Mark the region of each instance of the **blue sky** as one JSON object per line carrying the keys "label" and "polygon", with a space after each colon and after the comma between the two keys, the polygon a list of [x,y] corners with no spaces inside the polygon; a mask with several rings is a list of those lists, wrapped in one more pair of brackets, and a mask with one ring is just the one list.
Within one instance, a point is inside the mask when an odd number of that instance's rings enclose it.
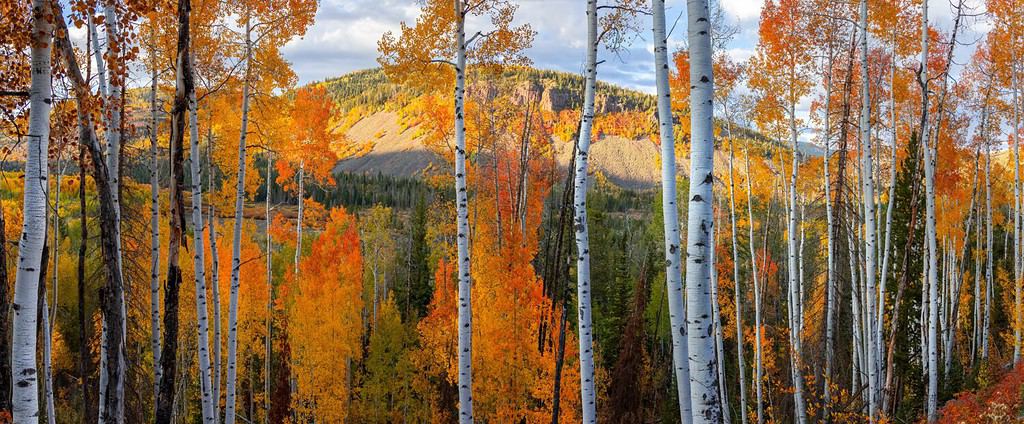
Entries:
{"label": "blue sky", "polygon": [[[420,12],[416,0],[322,0],[315,23],[304,38],[291,41],[284,50],[286,56],[292,63],[302,83],[323,79],[355,70],[376,66],[377,42],[385,31],[397,31],[401,22],[413,22]],[[519,9],[515,20],[530,23],[538,33],[534,43],[527,53],[536,67],[579,73],[583,60],[583,49],[586,33],[584,26],[586,0],[518,0]],[[650,17],[640,17],[644,28],[628,50],[617,56],[603,55],[607,62],[599,68],[600,79],[649,92],[653,91],[653,59],[650,48]],[[756,26],[762,0],[722,0],[722,6],[727,12],[731,21],[741,23],[744,31],[734,42],[732,49],[737,56],[746,57],[756,41]],[[669,0],[667,15],[671,22],[686,8],[683,0]],[[670,39],[677,46],[685,37],[685,20],[681,22]]]}
{"label": "blue sky", "polygon": [[[283,50],[298,76],[301,84],[341,75],[353,71],[377,66],[377,42],[385,31],[397,32],[401,21],[413,23],[419,13],[418,0],[321,0],[321,4],[314,24],[303,38],[290,41]],[[584,56],[586,0],[518,0],[517,22],[529,22],[538,33],[527,54],[538,68],[581,73]],[[599,79],[648,93],[655,92],[650,18],[642,15],[639,20],[643,27],[629,49],[617,55],[601,52],[601,57],[607,61],[598,68]],[[717,0],[716,6],[721,8],[728,24],[737,28],[738,32],[725,49],[735,60],[745,60],[752,55],[758,40],[758,21],[764,0]],[[682,47],[685,36],[685,0],[668,0],[666,14],[670,27],[677,18],[682,18],[669,39],[670,49]],[[951,0],[929,0],[931,24],[944,33],[950,31],[953,25]],[[960,40],[973,44],[988,31],[988,23],[971,18]],[[952,74],[955,78],[961,66],[969,61],[973,46],[959,46]],[[797,115],[805,122],[809,122],[810,105],[815,96],[806,96],[797,107]],[[984,0],[964,0],[970,14],[984,11]],[[809,127],[800,137],[802,141],[815,142],[815,130]],[[472,19],[466,32],[475,32]]]}
{"label": "blue sky", "polygon": [[[285,55],[292,63],[302,83],[319,80],[357,70],[376,66],[377,42],[385,31],[397,31],[401,22],[413,22],[420,11],[416,0],[322,0],[315,23],[303,38],[294,40],[284,48]],[[536,67],[579,73],[583,59],[585,0],[518,0],[517,21],[530,23],[538,33],[532,48],[528,52]],[[629,49],[618,56],[603,55],[607,62],[599,68],[599,79],[647,92],[654,90],[649,17],[640,17],[644,28]],[[741,30],[726,50],[736,59],[745,59],[751,55],[757,40],[757,22],[764,0],[718,0],[730,23]],[[952,26],[949,0],[930,0],[933,24],[946,31]],[[666,14],[670,23],[685,10],[685,0],[668,0]],[[670,43],[678,48],[685,37],[685,18],[670,37]],[[983,0],[966,0],[967,5],[983,6]],[[984,31],[984,25],[975,25],[975,32]],[[969,51],[957,55],[966,60]]]}

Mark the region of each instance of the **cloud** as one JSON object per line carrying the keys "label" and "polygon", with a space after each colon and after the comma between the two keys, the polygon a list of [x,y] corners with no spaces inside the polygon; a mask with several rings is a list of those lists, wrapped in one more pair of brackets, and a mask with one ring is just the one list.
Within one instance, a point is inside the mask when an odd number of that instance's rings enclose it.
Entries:
{"label": "cloud", "polygon": [[762,0],[719,0],[721,7],[732,17],[742,22],[751,20],[755,22],[758,20],[764,1]]}
{"label": "cloud", "polygon": [[[303,37],[291,41],[283,49],[284,55],[292,64],[301,84],[341,75],[353,71],[377,66],[377,42],[386,31],[398,32],[401,22],[412,23],[418,15],[419,7],[416,0],[323,0],[314,23]],[[580,73],[585,56],[585,2],[577,0],[520,0],[515,23],[529,23],[537,33],[535,41],[526,53],[538,68]],[[616,54],[603,50],[599,53],[606,62],[599,68],[599,78],[627,87],[653,93],[653,58],[648,47],[651,32],[649,17],[639,16],[641,30],[630,47]],[[670,42],[674,46],[680,45],[685,35],[684,27],[677,27]],[[675,2],[667,13],[672,21],[686,6],[681,2]],[[476,19],[470,19],[467,26],[485,24]]]}

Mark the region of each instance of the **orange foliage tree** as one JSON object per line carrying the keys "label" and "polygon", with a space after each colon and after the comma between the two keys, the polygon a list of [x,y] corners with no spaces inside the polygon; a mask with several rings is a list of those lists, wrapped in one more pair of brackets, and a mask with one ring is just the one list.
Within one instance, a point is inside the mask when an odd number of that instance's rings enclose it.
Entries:
{"label": "orange foliage tree", "polygon": [[324,422],[344,422],[348,413],[349,386],[348,381],[352,360],[360,355],[360,344],[362,325],[362,277],[363,267],[356,218],[342,208],[331,210],[329,222],[323,232],[312,244],[310,253],[299,264],[300,274],[309,277],[293,281],[289,293],[289,304],[287,308],[289,342],[291,346],[291,372],[296,382],[296,389],[292,398],[292,407],[301,419],[314,419]]}

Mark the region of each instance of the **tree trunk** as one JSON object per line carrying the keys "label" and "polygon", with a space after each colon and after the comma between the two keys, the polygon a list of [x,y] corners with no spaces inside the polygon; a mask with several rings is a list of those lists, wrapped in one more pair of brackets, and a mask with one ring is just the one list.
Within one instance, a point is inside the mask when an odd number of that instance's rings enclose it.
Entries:
{"label": "tree trunk", "polygon": [[[732,134],[732,124],[726,108],[726,114],[729,142],[729,191],[731,238],[733,262],[734,300],[735,309],[737,356],[737,365],[739,377],[739,394],[740,402],[739,413],[742,424],[747,424],[747,400],[744,346],[744,338],[742,312],[742,297],[740,285],[739,262],[739,254],[737,237],[735,193],[734,150]],[[754,255],[753,249],[750,255]]]}
{"label": "tree trunk", "polygon": [[51,84],[51,53],[52,31],[50,23],[51,5],[48,0],[32,0],[32,29],[30,110],[24,185],[22,236],[19,240],[18,259],[12,308],[14,313],[11,347],[12,379],[14,383],[12,397],[12,419],[17,423],[34,424],[38,422],[39,414],[38,383],[36,363],[38,294],[43,250],[46,238],[48,187],[48,151],[50,127],[50,113],[52,101]]}
{"label": "tree trunk", "polygon": [[987,360],[989,351],[988,346],[991,311],[991,300],[993,293],[993,247],[992,206],[991,161],[991,145],[986,142],[985,182],[986,204],[986,247],[985,294],[984,315],[981,333],[981,358],[983,361]]}
{"label": "tree trunk", "polygon": [[[211,377],[212,371],[210,354],[209,325],[207,298],[204,234],[205,228],[202,211],[202,178],[199,143],[199,135],[197,117],[197,103],[194,88],[188,95],[190,123],[190,157],[191,189],[191,218],[193,226],[193,262],[196,304],[196,311],[201,402],[203,423],[215,423],[216,417],[213,406],[212,383]],[[189,57],[190,65],[194,65],[194,57]]]}
{"label": "tree trunk", "polygon": [[[664,225],[664,247],[668,301],[673,349],[673,362],[681,422],[690,423],[692,419],[688,346],[686,328],[686,310],[684,305],[681,266],[681,239],[677,203],[675,142],[669,84],[669,67],[664,0],[653,0],[656,81],[658,93],[657,101],[660,135],[662,174],[662,201]],[[592,64],[596,67],[596,34],[592,34],[591,50],[588,54],[588,78]],[[587,6],[594,7],[591,26],[591,31],[596,31],[596,0],[590,0]],[[589,148],[591,123],[585,119],[587,148]],[[592,99],[593,91],[588,81],[588,99]],[[577,157],[586,160],[586,149]],[[589,109],[592,114],[593,106],[592,101]],[[585,189],[581,198],[585,200]],[[584,140],[581,133],[581,147]]]}
{"label": "tree trunk", "polygon": [[[216,231],[218,218],[213,202],[210,202],[208,215],[209,219],[209,235],[211,262],[211,271],[210,286],[213,314],[213,341],[212,346],[213,352],[212,365],[213,369],[212,380],[212,403],[214,415],[214,423],[218,422],[220,415],[220,394],[222,378],[222,371],[221,360],[222,356],[221,307],[220,299],[219,256],[217,246],[217,235]],[[212,129],[208,127],[207,162],[207,170],[208,192],[213,194],[213,176],[212,157],[211,153],[213,140]]]}
{"label": "tree trunk", "polygon": [[178,0],[178,34],[176,64],[176,87],[171,119],[170,153],[171,157],[170,215],[167,281],[165,287],[164,303],[163,348],[161,355],[162,374],[157,405],[156,424],[169,424],[172,420],[176,389],[179,300],[182,275],[179,263],[179,251],[185,240],[185,218],[183,194],[184,190],[184,133],[189,105],[189,97],[194,91],[193,77],[190,60],[190,0]]}
{"label": "tree trunk", "polygon": [[[891,152],[890,163],[890,182],[888,194],[888,203],[886,207],[884,236],[881,267],[879,271],[880,279],[878,294],[877,313],[875,333],[877,352],[878,371],[877,378],[882,379],[883,371],[888,368],[886,362],[884,338],[885,308],[888,274],[891,252],[892,221],[896,195],[897,161],[897,153],[898,147],[895,90],[890,89],[890,108],[892,135],[890,148]],[[886,390],[886,385],[878,380],[878,399],[880,411],[884,414],[887,395]],[[891,54],[890,87],[896,87],[895,73],[896,65],[895,46]],[[893,306],[898,309],[898,304]]]}
{"label": "tree trunk", "polygon": [[[97,421],[92,408],[93,404],[88,389],[90,385],[88,379],[91,354],[88,344],[90,337],[85,308],[86,278],[86,266],[85,259],[87,250],[88,232],[88,224],[86,198],[86,165],[87,141],[79,138],[79,180],[78,195],[80,215],[80,235],[77,266],[77,289],[78,323],[80,338],[78,357],[78,373],[82,410],[82,415],[86,422],[92,422]],[[91,127],[91,120],[86,120],[80,113],[78,119],[79,128]],[[6,261],[4,261],[1,279],[6,282]],[[0,245],[6,244],[1,230],[0,232]],[[3,228],[2,211],[0,211],[0,228]]]}
{"label": "tree trunk", "polygon": [[[104,331],[101,353],[101,365],[105,361],[108,366],[101,368],[101,381],[123,381],[126,367],[123,361],[125,345],[124,331],[120,313],[125,310],[123,280],[119,257],[119,244],[117,240],[117,215],[102,149],[97,139],[90,119],[86,114],[88,99],[91,95],[89,86],[79,70],[72,46],[67,38],[66,22],[63,18],[54,20],[59,26],[57,33],[63,35],[56,40],[69,77],[72,81],[79,113],[78,117],[80,141],[88,148],[93,165],[93,176],[98,191],[100,211],[101,249],[105,284],[100,292]],[[123,422],[123,398],[115,391],[101,391],[99,422]],[[51,2],[54,9],[53,16],[63,17],[59,3]]]}
{"label": "tree trunk", "polygon": [[722,424],[731,424],[731,418],[728,407],[728,398],[725,379],[724,338],[721,322],[721,315],[719,303],[718,287],[717,264],[716,260],[717,256],[716,245],[717,247],[717,238],[719,231],[717,226],[710,240],[710,244],[709,248],[711,253],[710,266],[711,279],[710,277],[712,306],[712,319],[715,330],[714,334],[715,340],[715,350],[717,365],[716,369],[719,388],[719,397],[722,401]]}
{"label": "tree trunk", "polygon": [[303,224],[304,212],[304,183],[305,177],[304,164],[304,160],[300,160],[299,170],[297,179],[298,187],[297,202],[298,206],[298,210],[296,222],[296,235],[297,239],[296,246],[296,250],[294,260],[294,273],[297,278],[299,271],[299,262],[301,257],[302,249]]}
{"label": "tree trunk", "polygon": [[825,80],[824,130],[823,135],[824,154],[823,163],[824,195],[826,218],[826,291],[825,309],[826,317],[825,360],[825,374],[823,380],[823,416],[825,422],[832,422],[832,392],[831,388],[833,372],[835,349],[835,301],[836,297],[834,251],[834,227],[831,194],[830,160],[831,156],[831,126],[830,113],[833,58],[831,44],[829,44],[828,59]]}
{"label": "tree trunk", "polygon": [[863,274],[865,278],[865,307],[864,333],[866,337],[864,350],[867,370],[869,422],[874,422],[877,417],[878,379],[878,367],[875,359],[879,357],[878,340],[875,334],[876,325],[880,327],[880,323],[875,322],[877,255],[876,209],[875,202],[871,131],[870,133],[871,113],[868,61],[868,51],[867,0],[861,0],[860,5],[861,46],[860,53],[862,94],[861,92],[862,107],[860,120],[862,159],[862,174],[861,178],[863,202],[864,228],[864,251],[865,265]]}
{"label": "tree trunk", "polygon": [[[40,316],[42,320],[41,333],[43,337],[43,355],[45,384],[44,384],[46,408],[46,416],[48,424],[56,424],[54,398],[52,356],[52,330],[47,298],[45,278],[40,280]],[[45,277],[45,264],[43,272],[41,276]],[[53,232],[56,234],[56,225]],[[54,251],[58,250],[54,247]]]}
{"label": "tree trunk", "polygon": [[1022,209],[1020,170],[1019,137],[1020,122],[1018,96],[1018,82],[1016,49],[1010,48],[1014,58],[1011,62],[1013,115],[1014,119],[1012,134],[1013,134],[1014,164],[1014,238],[1014,316],[1011,321],[1014,326],[1014,339],[1013,362],[1015,366],[1020,362],[1021,350],[1021,318],[1022,302],[1021,281],[1024,264],[1024,256],[1021,251]]}
{"label": "tree trunk", "polygon": [[801,326],[800,321],[801,306],[799,298],[801,279],[799,274],[801,257],[798,240],[797,197],[797,185],[799,165],[798,150],[798,136],[795,112],[795,104],[791,103],[788,109],[792,160],[790,178],[787,190],[788,220],[787,236],[788,258],[788,294],[790,353],[791,377],[793,382],[795,417],[796,421],[801,424],[806,423],[806,405],[804,399],[803,386],[801,337],[800,330]]}
{"label": "tree trunk", "polygon": [[160,297],[159,293],[160,285],[159,276],[160,254],[159,171],[158,141],[157,137],[158,125],[158,74],[156,62],[151,68],[150,108],[151,118],[149,135],[150,141],[150,200],[151,250],[150,273],[150,308],[151,332],[150,339],[153,357],[154,385],[154,407],[159,391],[161,375],[160,346]]}
{"label": "tree trunk", "polygon": [[[11,303],[9,288],[7,244],[6,234],[5,230],[6,226],[3,208],[0,206],[0,342],[6,344],[11,342],[11,323],[10,319]],[[10,348],[1,348],[0,353],[0,411],[11,412],[12,403],[12,377],[11,366],[12,352]],[[84,245],[85,236],[81,240]],[[80,334],[85,335],[84,330]],[[84,219],[83,221],[83,232],[84,230]]]}
{"label": "tree trunk", "polygon": [[[265,206],[266,240],[266,281],[268,297],[267,306],[265,349],[264,396],[264,424],[269,424],[270,404],[271,361],[272,321],[273,304],[272,253],[272,238],[270,233],[271,219],[270,213],[272,174],[272,156],[268,151],[267,158]],[[219,376],[216,384],[219,385]],[[216,373],[219,375],[219,368]],[[218,347],[220,341],[218,337]]]}
{"label": "tree trunk", "polygon": [[710,336],[713,324],[707,319],[711,312],[709,287],[710,269],[709,254],[710,239],[714,228],[712,209],[714,176],[713,99],[712,53],[708,4],[706,0],[691,0],[687,2],[688,30],[691,63],[689,79],[692,89],[690,99],[692,138],[687,235],[686,274],[686,316],[690,373],[690,392],[694,423],[718,423],[721,416],[721,401],[718,397],[717,380],[715,376],[716,363],[713,340]]}
{"label": "tree trunk", "polygon": [[[121,134],[123,107],[123,72],[118,71],[120,56],[119,52],[124,48],[120,34],[115,3],[111,0],[105,0],[103,10],[107,52],[106,59],[115,63],[105,71],[107,79],[106,86],[110,91],[105,93],[104,106],[106,147],[105,151],[105,163],[107,168],[115,216],[114,227],[117,252],[116,260],[119,268],[123,269],[121,233],[120,176]],[[117,378],[114,382],[116,400],[115,422],[120,423],[124,416],[124,404],[125,376],[124,371],[127,367],[124,346],[117,347],[117,354],[114,358],[120,371],[115,374]],[[120,310],[112,311],[119,321],[118,326],[121,330],[120,341],[125,344],[127,337],[127,314],[124,289],[110,295],[117,296]],[[108,343],[107,350],[111,349]]]}
{"label": "tree trunk", "polygon": [[472,378],[472,304],[469,242],[470,232],[468,218],[468,197],[466,179],[466,149],[464,113],[465,78],[466,70],[466,50],[465,27],[466,13],[463,0],[455,0],[456,16],[456,51],[454,101],[456,151],[455,156],[455,180],[457,219],[458,285],[459,304],[457,321],[458,329],[458,350],[459,420],[461,424],[473,423]]}
{"label": "tree trunk", "polygon": [[938,387],[938,348],[937,331],[939,299],[938,292],[938,263],[936,243],[935,188],[935,162],[928,138],[928,71],[927,67],[928,49],[928,3],[922,2],[922,45],[920,77],[919,83],[922,89],[921,134],[924,151],[926,199],[926,239],[928,255],[928,266],[927,273],[928,295],[927,355],[928,359],[927,377],[927,419],[929,423],[937,421]]}
{"label": "tree trunk", "polygon": [[[764,423],[763,380],[763,371],[761,335],[761,326],[762,322],[759,278],[755,245],[755,238],[752,202],[752,194],[749,152],[749,145],[744,151],[746,167],[747,208],[749,228],[749,235],[748,239],[750,254],[751,274],[753,286],[755,317],[755,386],[757,409],[757,424]],[[765,220],[763,226],[767,227],[768,220]]]}
{"label": "tree trunk", "polygon": [[240,261],[241,237],[245,193],[246,149],[246,142],[248,127],[252,62],[251,19],[247,12],[245,28],[246,41],[245,46],[246,67],[243,87],[242,110],[242,117],[238,153],[238,172],[237,176],[233,232],[231,283],[230,290],[228,326],[228,348],[226,385],[225,424],[234,424],[236,415],[237,357],[237,338],[238,296],[241,260]]}

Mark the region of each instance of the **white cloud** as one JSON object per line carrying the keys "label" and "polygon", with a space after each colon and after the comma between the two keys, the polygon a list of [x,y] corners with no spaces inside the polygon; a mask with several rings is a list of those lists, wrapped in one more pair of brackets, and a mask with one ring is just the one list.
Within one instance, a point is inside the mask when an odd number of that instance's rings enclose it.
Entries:
{"label": "white cloud", "polygon": [[764,0],[719,0],[721,7],[733,17],[741,22],[751,20],[755,21],[759,18],[761,10],[763,6]]}

